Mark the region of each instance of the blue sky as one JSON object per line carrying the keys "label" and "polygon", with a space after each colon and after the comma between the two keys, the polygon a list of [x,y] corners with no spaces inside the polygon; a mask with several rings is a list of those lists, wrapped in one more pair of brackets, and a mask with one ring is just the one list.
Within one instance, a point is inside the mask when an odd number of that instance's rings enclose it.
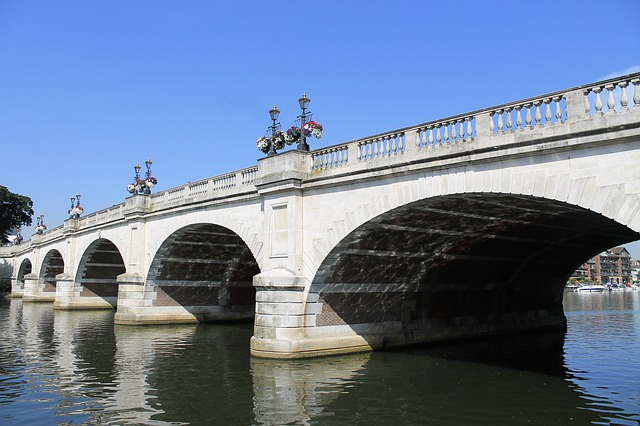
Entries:
{"label": "blue sky", "polygon": [[122,202],[129,195],[125,187],[133,179],[133,166],[151,157],[158,191],[253,165],[262,155],[254,145],[270,123],[268,110],[276,103],[283,127],[288,128],[299,113],[297,99],[306,91],[314,118],[325,126],[322,140],[310,139],[312,149],[596,81],[612,74],[639,70],[640,2],[636,0],[580,1],[340,1],[304,2],[135,0],[75,1],[0,0],[0,185],[32,198],[36,215],[44,214],[49,228],[60,225],[68,216],[70,197],[80,191],[87,214]]}

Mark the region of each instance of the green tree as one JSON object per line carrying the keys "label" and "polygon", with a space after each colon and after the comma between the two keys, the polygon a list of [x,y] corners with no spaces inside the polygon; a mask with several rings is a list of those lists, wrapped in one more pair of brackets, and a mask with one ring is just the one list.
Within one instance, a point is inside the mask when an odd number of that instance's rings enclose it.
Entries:
{"label": "green tree", "polygon": [[28,197],[12,193],[4,186],[0,185],[0,241],[4,243],[8,242],[8,237],[13,229],[24,225],[29,226],[32,222],[31,216],[35,213],[32,208],[33,204],[32,200]]}

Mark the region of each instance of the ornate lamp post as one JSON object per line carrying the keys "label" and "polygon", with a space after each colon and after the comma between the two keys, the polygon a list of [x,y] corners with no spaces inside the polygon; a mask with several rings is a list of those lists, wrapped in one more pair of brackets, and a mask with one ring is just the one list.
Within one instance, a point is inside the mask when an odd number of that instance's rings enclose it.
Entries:
{"label": "ornate lamp post", "polygon": [[277,150],[282,148],[286,145],[290,145],[297,141],[297,149],[301,151],[309,151],[309,146],[305,139],[312,136],[319,139],[321,138],[323,129],[321,124],[311,120],[312,115],[308,108],[310,101],[305,92],[298,100],[302,113],[297,117],[296,124],[299,122],[299,127],[295,125],[285,132],[281,132],[280,124],[277,120],[280,112],[275,105],[269,112],[272,124],[267,130],[267,135],[258,139],[256,145],[258,149],[269,156],[277,154]]}
{"label": "ornate lamp post", "polygon": [[147,169],[145,173],[145,181],[146,183],[144,193],[146,194],[150,194],[151,192],[151,188],[154,184],[149,185],[150,181],[151,177],[152,179],[151,172],[151,168],[152,162],[150,158],[149,157],[147,161],[145,161],[145,165]]}
{"label": "ornate lamp post", "polygon": [[135,174],[134,178],[134,182],[136,182],[140,181],[140,175],[139,175],[141,168],[141,167],[138,162],[134,167]]}
{"label": "ornate lamp post", "polygon": [[280,112],[277,108],[275,103],[273,107],[269,112],[270,117],[272,121],[272,125],[270,126],[271,140],[268,156],[276,155],[275,142],[275,138],[280,127],[280,123],[277,120],[279,116]]}
{"label": "ornate lamp post", "polygon": [[[81,195],[79,192],[75,197],[71,197],[71,207],[69,211],[70,217],[76,219],[80,217],[80,216],[84,211],[83,207],[80,206],[80,201]],[[75,204],[74,206],[74,202],[76,202]]]}
{"label": "ornate lamp post", "polygon": [[42,215],[37,216],[37,225],[35,229],[36,234],[43,234],[47,227],[46,226],[44,223],[44,215],[40,214]]}
{"label": "ornate lamp post", "polygon": [[145,162],[146,169],[145,176],[144,180],[140,178],[140,173],[141,167],[139,163],[134,166],[134,170],[135,174],[133,183],[129,184],[127,187],[128,192],[132,194],[144,194],[146,195],[151,194],[151,188],[157,184],[157,179],[152,176],[151,167],[153,163],[150,158]]}
{"label": "ornate lamp post", "polygon": [[[305,92],[302,97],[298,99],[299,105],[302,110],[301,115],[297,117],[300,118],[301,126],[300,124],[300,129],[303,129],[306,123],[307,116],[306,111],[310,102],[309,97],[308,99]],[[309,151],[309,146],[306,142],[306,138],[304,130],[302,130],[301,133],[300,140],[297,146],[297,150]],[[308,116],[311,117],[311,113],[309,112]]]}

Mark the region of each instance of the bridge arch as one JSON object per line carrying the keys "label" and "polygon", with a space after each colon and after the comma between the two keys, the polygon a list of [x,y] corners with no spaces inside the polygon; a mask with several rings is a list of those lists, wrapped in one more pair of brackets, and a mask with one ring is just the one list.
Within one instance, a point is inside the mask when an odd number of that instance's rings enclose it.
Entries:
{"label": "bridge arch", "polygon": [[193,318],[201,322],[210,321],[252,319],[255,311],[255,290],[252,284],[252,277],[261,271],[250,248],[238,234],[225,226],[209,223],[195,223],[180,228],[167,237],[156,252],[149,269],[146,282],[147,292],[153,292],[153,306],[169,310],[173,307],[186,310]]}
{"label": "bridge arch", "polygon": [[125,272],[126,270],[123,258],[118,248],[111,240],[104,238],[100,238],[90,243],[85,250],[79,263],[75,278],[75,286],[80,288],[79,298],[98,298],[115,308],[117,299],[118,285],[116,280],[117,276]]}
{"label": "bridge arch", "polygon": [[573,270],[595,254],[610,247],[639,239],[640,234],[622,223],[585,207],[537,196],[520,194],[459,192],[425,198],[390,209],[363,223],[339,241],[321,263],[310,286],[308,300],[317,304],[314,333],[323,334],[321,329],[347,326],[366,339],[370,346],[401,345],[445,337],[456,337],[564,324],[562,297],[564,285]]}
{"label": "bridge arch", "polygon": [[55,294],[56,290],[56,275],[63,273],[65,266],[65,262],[62,255],[58,249],[52,249],[47,252],[42,261],[39,273],[39,282],[45,286],[42,289],[42,293],[51,293]]}
{"label": "bridge arch", "polygon": [[[411,175],[402,180],[395,180],[388,186],[380,185],[367,197],[352,197],[359,200],[354,203],[344,203],[343,211],[337,215],[342,217],[329,228],[324,229],[319,238],[314,239],[313,251],[307,258],[318,269],[309,268],[310,273],[317,271],[324,260],[339,242],[359,227],[381,215],[408,204],[435,197],[454,196],[466,194],[504,194],[535,197],[579,207],[601,215],[633,231],[634,237],[624,242],[640,239],[640,194],[622,182],[615,181],[604,185],[603,170],[572,171],[585,167],[575,159],[568,158],[551,164],[531,166],[514,164],[510,169],[501,165],[477,165],[453,170],[446,174],[436,171],[418,177]],[[313,281],[313,275],[306,275],[309,281]],[[546,160],[539,160],[544,164]]]}
{"label": "bridge arch", "polygon": [[23,258],[16,270],[15,276],[12,280],[12,286],[11,293],[12,297],[22,297],[24,289],[25,281],[25,276],[32,273],[33,264],[29,258]]}

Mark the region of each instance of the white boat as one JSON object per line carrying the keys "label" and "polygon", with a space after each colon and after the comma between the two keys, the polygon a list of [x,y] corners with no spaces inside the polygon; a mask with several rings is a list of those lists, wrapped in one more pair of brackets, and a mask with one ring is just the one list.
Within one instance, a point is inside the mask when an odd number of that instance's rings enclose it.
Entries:
{"label": "white boat", "polygon": [[576,291],[581,293],[592,292],[603,292],[606,288],[602,285],[584,285],[577,288]]}

